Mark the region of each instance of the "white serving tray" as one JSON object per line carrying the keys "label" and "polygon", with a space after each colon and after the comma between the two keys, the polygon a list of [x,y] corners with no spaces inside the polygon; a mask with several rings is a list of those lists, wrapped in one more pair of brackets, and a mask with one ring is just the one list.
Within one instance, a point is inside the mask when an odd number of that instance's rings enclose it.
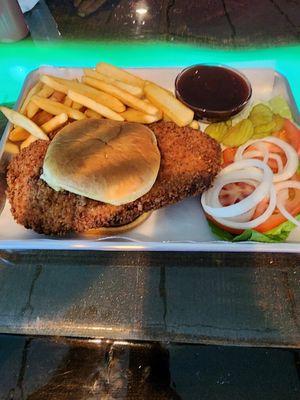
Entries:
{"label": "white serving tray", "polygon": [[[300,240],[300,232],[293,232],[288,243],[259,243],[247,242],[233,243],[217,240],[211,232],[201,209],[199,196],[153,212],[149,219],[138,227],[121,235],[106,237],[86,237],[82,235],[76,235],[59,238],[38,234],[19,225],[15,222],[10,212],[10,207],[7,201],[0,217],[0,249],[16,250],[31,249],[89,250],[117,250],[122,251],[126,250],[169,251],[189,251],[264,252],[300,252],[300,246],[296,239]],[[254,100],[267,100],[274,96],[279,94],[283,96],[289,101],[295,117],[298,121],[299,115],[289,85],[284,77],[272,69],[254,68],[240,69],[248,78],[252,84]],[[38,69],[29,74],[25,82],[15,108],[18,109],[29,90],[37,80],[39,75],[44,73],[69,78],[80,77],[83,73],[81,68],[59,68],[46,66]],[[153,81],[166,88],[173,90],[175,78],[181,69],[173,68],[146,68],[144,69],[131,69],[135,74]],[[8,125],[0,142],[0,155],[2,163],[5,158],[3,148],[9,132],[10,126]]]}

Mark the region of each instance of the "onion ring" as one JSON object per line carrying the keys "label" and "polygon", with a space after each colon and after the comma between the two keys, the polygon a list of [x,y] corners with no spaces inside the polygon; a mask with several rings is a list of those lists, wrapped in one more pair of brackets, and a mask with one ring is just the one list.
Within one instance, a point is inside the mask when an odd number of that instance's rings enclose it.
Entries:
{"label": "onion ring", "polygon": [[282,159],[279,154],[273,153],[271,153],[269,158],[272,159],[274,159],[277,163],[278,172],[276,173],[280,174],[282,173],[284,168],[283,164]]}
{"label": "onion ring", "polygon": [[214,216],[215,221],[227,227],[231,228],[244,230],[247,229],[252,229],[256,227],[262,223],[271,216],[275,209],[276,205],[276,193],[274,185],[272,185],[270,189],[269,205],[263,214],[253,220],[247,222],[243,222],[235,221],[225,218],[215,218]]}
{"label": "onion ring", "polygon": [[[269,193],[272,182],[273,173],[272,172],[268,165],[257,159],[247,159],[238,161],[224,168],[220,173],[212,188],[211,188],[202,195],[201,200],[202,206],[207,213],[213,217],[225,217],[225,218],[238,216],[248,211],[256,205]],[[230,206],[220,207],[211,206],[207,203],[211,203],[211,199],[216,199],[219,195],[219,193],[224,185],[230,183],[244,181],[245,178],[250,179],[259,180],[260,182],[255,189],[250,195],[239,202]],[[263,173],[259,173],[259,171],[248,170],[254,167],[263,171]],[[240,174],[235,171],[243,172]],[[215,200],[213,200],[213,201],[215,205]],[[247,170],[242,170],[248,168]]]}
{"label": "onion ring", "polygon": [[299,221],[287,211],[284,205],[284,203],[288,195],[288,192],[286,197],[285,195],[284,197],[284,193],[281,192],[285,189],[287,189],[292,188],[300,190],[300,182],[298,181],[288,180],[290,181],[279,182],[281,183],[276,184],[277,200],[277,207],[280,212],[285,218],[293,223],[298,226],[300,226],[300,221]]}
{"label": "onion ring", "polygon": [[254,151],[245,152],[244,155],[243,159],[249,159],[254,158],[258,159],[258,157],[262,158],[263,156],[263,162],[267,163],[268,161],[268,159],[274,159],[277,163],[278,173],[281,173],[283,170],[283,163],[281,158],[279,154],[273,153],[269,153],[266,159],[265,158],[264,153],[263,155],[260,151],[256,151],[252,150]]}
{"label": "onion ring", "polygon": [[286,156],[287,160],[286,164],[281,172],[279,172],[273,175],[273,182],[278,182],[289,179],[294,175],[297,170],[299,161],[298,159],[298,155],[294,148],[286,142],[276,137],[269,136],[262,139],[251,140],[247,142],[243,145],[239,147],[235,155],[235,161],[242,160],[244,151],[251,145],[260,143],[261,142],[265,142],[274,144],[279,147],[283,150]]}
{"label": "onion ring", "polygon": [[[209,202],[213,208],[223,208],[227,206],[222,205],[219,199],[219,196],[221,191],[225,185],[233,183],[242,182],[251,182],[251,184],[256,189],[258,185],[259,184],[255,181],[261,181],[262,179],[262,174],[258,174],[256,175],[255,176],[253,172],[242,171],[244,172],[237,174],[232,173],[223,179],[219,180],[216,181],[213,189],[212,191],[211,189]],[[251,177],[251,181],[250,180],[244,181],[249,177]],[[255,182],[254,185],[252,182]],[[240,214],[235,214],[238,215]]]}

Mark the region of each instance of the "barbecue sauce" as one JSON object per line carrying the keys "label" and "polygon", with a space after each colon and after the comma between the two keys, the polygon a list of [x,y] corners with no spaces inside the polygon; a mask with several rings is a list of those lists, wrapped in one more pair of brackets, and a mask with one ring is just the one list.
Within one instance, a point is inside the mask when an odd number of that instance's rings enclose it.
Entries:
{"label": "barbecue sauce", "polygon": [[193,107],[201,108],[202,110],[219,111],[228,111],[237,108],[247,100],[251,94],[251,90],[247,82],[242,76],[230,69],[214,66],[198,65],[183,71],[176,83],[178,92],[182,100]]}

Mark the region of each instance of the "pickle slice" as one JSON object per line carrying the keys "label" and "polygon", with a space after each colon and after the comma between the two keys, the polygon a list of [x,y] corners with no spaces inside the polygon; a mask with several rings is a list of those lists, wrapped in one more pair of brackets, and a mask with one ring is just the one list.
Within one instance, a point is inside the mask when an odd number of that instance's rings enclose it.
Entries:
{"label": "pickle slice", "polygon": [[263,138],[270,135],[274,132],[274,130],[276,127],[276,123],[273,119],[272,121],[266,124],[262,124],[254,127],[254,133],[252,137],[252,139],[258,139]]}
{"label": "pickle slice", "polygon": [[213,123],[207,126],[205,130],[205,133],[219,142],[223,142],[222,141],[228,130],[228,127],[226,122],[220,122],[218,123]]}
{"label": "pickle slice", "polygon": [[273,118],[273,122],[274,121],[276,126],[274,128],[272,132],[273,133],[281,130],[282,129],[283,129],[284,122],[284,118],[278,114],[274,114]]}
{"label": "pickle slice", "polygon": [[255,128],[255,126],[267,124],[271,122],[273,117],[273,113],[269,107],[261,103],[260,103],[255,106],[252,109],[250,113],[249,117]]}
{"label": "pickle slice", "polygon": [[274,115],[273,116],[272,121],[266,124],[264,124],[258,125],[254,127],[254,134],[252,138],[253,139],[258,139],[263,138],[281,130],[283,128],[284,120],[280,115],[276,114]]}
{"label": "pickle slice", "polygon": [[254,132],[254,128],[252,123],[250,119],[244,119],[237,124],[230,128],[229,129],[222,142],[224,145],[232,147],[240,146],[246,142],[252,137]]}

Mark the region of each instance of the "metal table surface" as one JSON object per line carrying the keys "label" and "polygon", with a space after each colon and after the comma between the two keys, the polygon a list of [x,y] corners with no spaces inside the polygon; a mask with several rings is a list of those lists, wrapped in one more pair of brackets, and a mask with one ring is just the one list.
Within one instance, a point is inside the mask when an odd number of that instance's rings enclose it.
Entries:
{"label": "metal table surface", "polygon": [[0,276],[1,299],[0,304],[0,332],[11,333],[89,337],[104,337],[123,340],[152,340],[191,343],[206,343],[235,344],[255,346],[300,347],[299,317],[300,313],[299,256],[283,254],[161,253],[151,253],[61,252],[44,252],[1,253]]}

